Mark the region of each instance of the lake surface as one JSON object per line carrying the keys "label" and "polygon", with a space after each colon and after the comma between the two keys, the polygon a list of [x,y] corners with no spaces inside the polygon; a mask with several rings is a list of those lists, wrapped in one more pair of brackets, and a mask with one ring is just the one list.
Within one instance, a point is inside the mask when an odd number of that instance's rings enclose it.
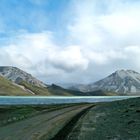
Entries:
{"label": "lake surface", "polygon": [[89,103],[100,102],[107,102],[119,100],[122,100],[130,98],[135,98],[139,96],[93,96],[95,97],[87,96],[70,97],[68,97],[64,96],[66,97],[60,96],[62,97],[58,96],[60,97],[54,96],[56,97],[50,96],[49,97],[39,96],[32,97],[27,96],[29,97],[21,96],[0,96],[0,105],[17,105],[15,104],[19,105],[26,104],[24,105],[29,104],[53,104],[70,103],[80,103],[85,102]]}

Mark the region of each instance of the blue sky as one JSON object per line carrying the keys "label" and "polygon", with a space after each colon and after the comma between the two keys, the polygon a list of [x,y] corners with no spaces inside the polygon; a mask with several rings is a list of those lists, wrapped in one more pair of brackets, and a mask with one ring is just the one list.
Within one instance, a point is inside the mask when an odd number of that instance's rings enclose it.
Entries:
{"label": "blue sky", "polygon": [[71,1],[65,0],[59,0],[61,1],[55,0],[23,0],[19,2],[19,0],[1,0],[0,9],[0,18],[1,16],[0,25],[0,33],[1,37],[9,36],[9,32],[17,32],[20,30],[26,30],[31,33],[33,33],[45,31],[53,31],[54,33],[55,38],[59,43],[63,42],[63,39],[67,33],[66,30],[67,23],[69,20],[69,15],[68,11]]}
{"label": "blue sky", "polygon": [[[14,31],[22,29],[28,30],[30,32],[39,32],[45,30],[58,30],[61,24],[65,25],[64,24],[61,18],[64,14],[65,10],[68,6],[69,2],[66,0],[59,0],[61,1],[55,0],[21,0],[19,3],[19,0],[1,0],[0,9],[1,22],[0,22],[2,27],[4,27],[5,31],[14,30]],[[3,30],[3,29],[4,28],[0,29]]]}
{"label": "blue sky", "polygon": [[0,65],[9,65],[16,66],[32,74],[45,82],[63,83],[86,83],[93,82],[105,76],[118,69],[133,69],[139,72],[140,68],[139,62],[140,60],[139,52],[140,54],[140,43],[139,39],[140,35],[140,1],[138,0],[85,0],[9,0],[0,0],[0,59],[1,57]]}

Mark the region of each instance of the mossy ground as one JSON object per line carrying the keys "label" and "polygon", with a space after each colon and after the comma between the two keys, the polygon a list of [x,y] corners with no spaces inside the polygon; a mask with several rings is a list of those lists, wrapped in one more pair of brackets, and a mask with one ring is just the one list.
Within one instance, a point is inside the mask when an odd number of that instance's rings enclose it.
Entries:
{"label": "mossy ground", "polygon": [[135,98],[137,99],[129,99],[121,101],[116,101],[114,102],[97,104],[96,107],[92,108],[82,119],[80,119],[77,125],[71,134],[68,140],[86,140],[84,139],[93,140],[140,140],[140,98]]}

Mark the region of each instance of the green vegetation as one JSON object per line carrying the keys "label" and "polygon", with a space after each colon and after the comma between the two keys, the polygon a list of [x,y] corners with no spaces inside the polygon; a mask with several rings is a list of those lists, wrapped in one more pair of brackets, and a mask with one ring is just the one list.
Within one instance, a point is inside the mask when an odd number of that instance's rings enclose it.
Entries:
{"label": "green vegetation", "polygon": [[98,90],[96,91],[88,92],[84,93],[89,96],[117,96],[117,93],[113,92],[106,91]]}
{"label": "green vegetation", "polygon": [[22,120],[31,116],[37,112],[39,111],[34,108],[30,106],[26,107],[27,106],[12,106],[14,107],[8,106],[1,106],[0,109],[0,126],[1,126],[14,122],[21,120]]}
{"label": "green vegetation", "polygon": [[0,94],[1,96],[5,95],[9,95],[14,96],[12,95],[19,96],[25,96],[23,95],[30,96],[36,95],[41,96],[113,96],[117,94],[113,93],[105,92],[98,90],[100,91],[86,92],[86,93],[78,91],[71,90],[65,89],[54,84],[51,85],[47,87],[39,86],[34,85],[29,83],[25,81],[21,81],[18,85],[8,80],[1,76],[0,77]]}
{"label": "green vegetation", "polygon": [[77,104],[61,104],[57,105],[23,105],[19,106],[21,105],[7,106],[0,106],[0,126],[2,126],[12,123],[26,119],[34,116],[37,115],[44,113],[51,112],[49,111],[54,111],[60,109],[72,106],[74,106]]}
{"label": "green vegetation", "polygon": [[90,106],[92,106],[88,104],[64,104],[60,105],[43,105],[31,106],[33,105],[25,106],[0,106],[0,140],[45,140],[49,140],[55,136],[73,117]]}
{"label": "green vegetation", "polygon": [[139,140],[140,138],[140,98],[137,98],[133,99],[129,99],[121,101],[117,101],[106,103],[98,103],[95,108],[93,108],[81,119],[79,121],[72,133],[69,135],[70,140],[86,140],[84,139],[93,140],[103,140]]}
{"label": "green vegetation", "polygon": [[73,96],[78,95],[82,95],[85,94],[79,91],[68,90],[60,87],[56,85],[52,84],[51,86],[45,87],[38,87],[28,83],[24,81],[20,82],[22,83],[18,83],[23,86],[27,89],[31,91],[36,95],[40,95],[53,96]]}
{"label": "green vegetation", "polygon": [[1,76],[0,77],[0,95],[15,95],[19,96],[23,95],[21,96],[26,95],[32,95],[26,91],[25,91],[21,88],[16,85],[15,85],[10,81],[6,79]]}
{"label": "green vegetation", "polygon": [[11,106],[7,105],[5,106],[1,105],[0,108],[0,127],[5,125],[19,121],[30,118],[31,117],[41,114],[44,114],[49,112],[54,111],[61,109],[68,108],[66,107],[71,107],[79,105],[89,105],[84,103],[79,104],[81,103],[76,104],[78,103],[74,103],[70,104],[63,104],[55,105],[57,104],[51,105],[15,105]]}
{"label": "green vegetation", "polygon": [[46,89],[48,88],[43,87],[39,87],[28,83],[24,81],[20,82],[19,84],[23,86],[27,89],[31,91],[36,95],[46,95],[47,96],[52,94]]}
{"label": "green vegetation", "polygon": [[49,92],[53,95],[60,96],[60,95],[67,96],[75,96],[78,95],[76,96],[81,95],[81,96],[85,94],[79,91],[69,90],[68,90],[60,87],[56,85],[52,84],[51,86],[47,88]]}
{"label": "green vegetation", "polygon": [[126,140],[124,139],[131,140],[135,140],[140,138],[139,133],[140,135],[140,98],[136,98],[138,99],[131,99],[109,103],[103,104],[96,109],[94,111],[95,115],[97,114],[101,114],[102,112],[102,115],[97,118],[95,130],[93,133],[96,139],[99,139],[104,137],[106,139],[121,139]]}
{"label": "green vegetation", "polygon": [[[51,138],[57,140],[62,136],[65,136],[65,140],[103,140],[139,140],[140,138],[139,133],[140,135],[140,98],[132,98],[126,100],[110,102],[105,103],[87,104],[72,104],[50,105],[41,105],[15,106],[0,106],[0,129],[1,135],[0,140],[4,140],[10,138],[13,140],[16,138],[18,140],[50,140]],[[89,107],[90,109],[86,111]]]}

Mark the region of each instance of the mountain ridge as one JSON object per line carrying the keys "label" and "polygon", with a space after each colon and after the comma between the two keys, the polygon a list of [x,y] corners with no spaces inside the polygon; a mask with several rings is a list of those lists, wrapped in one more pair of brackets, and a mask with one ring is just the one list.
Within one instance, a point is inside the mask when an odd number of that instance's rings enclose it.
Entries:
{"label": "mountain ridge", "polygon": [[[1,66],[0,69],[0,76],[4,78],[0,79],[0,91],[4,92],[2,93],[0,93],[0,95],[27,95],[34,96],[32,95],[45,96],[82,96],[99,95],[105,95],[107,94],[101,91],[97,91],[85,93],[78,91],[70,90],[66,89],[54,84],[50,85],[47,85],[34,77],[30,74],[16,67],[8,66]],[[10,85],[11,92],[13,87],[14,88],[17,88],[17,90],[15,89],[15,93],[11,93],[10,90],[4,90],[4,91],[1,89],[6,89],[8,84],[4,82],[4,81],[8,82]],[[22,94],[21,94],[17,92],[22,92]],[[2,84],[3,82],[6,84]]]}
{"label": "mountain ridge", "polygon": [[[94,83],[93,83],[86,85],[76,85],[68,89],[63,88],[60,86],[54,84],[50,85],[47,85],[41,81],[37,79],[30,74],[18,68],[10,66],[1,66],[0,69],[0,77],[2,77],[0,80],[0,92],[1,90],[2,89],[6,89],[7,85],[7,81],[10,85],[10,86],[11,92],[13,87],[18,89],[17,91],[25,93],[25,95],[34,95],[53,96],[107,96],[126,95],[140,95],[140,75],[139,73],[132,70],[118,70],[113,73],[110,75]],[[6,85],[2,84],[4,80]],[[9,93],[6,94],[9,95],[10,93],[10,89],[9,91],[8,89]],[[18,92],[13,95],[18,95]],[[8,90],[5,90],[5,95],[7,91]],[[21,91],[18,90],[20,89]]]}
{"label": "mountain ridge", "polygon": [[18,84],[22,81],[25,81],[29,83],[37,86],[41,86],[46,87],[47,85],[41,81],[34,77],[30,74],[16,67],[8,66],[0,66],[0,75],[1,75],[7,79]]}
{"label": "mountain ridge", "polygon": [[93,91],[98,90],[108,91],[118,93],[118,95],[132,95],[139,94],[140,92],[140,74],[137,72],[133,70],[125,70],[121,69],[123,70],[118,70],[106,77],[96,82],[90,84],[84,85],[74,86],[69,89],[72,89],[77,90],[85,92],[89,92]]}

